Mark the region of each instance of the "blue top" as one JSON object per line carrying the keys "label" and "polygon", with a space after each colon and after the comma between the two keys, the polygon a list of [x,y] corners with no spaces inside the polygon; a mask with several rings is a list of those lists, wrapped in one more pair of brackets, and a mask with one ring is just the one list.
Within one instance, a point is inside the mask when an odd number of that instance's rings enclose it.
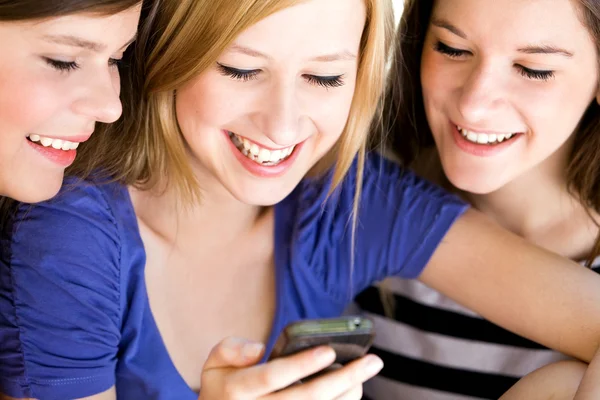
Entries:
{"label": "blue top", "polygon": [[[10,228],[11,237],[2,237],[0,272],[0,391],[15,398],[68,399],[85,397],[102,392],[115,385],[120,399],[160,399],[195,400],[198,396],[186,384],[172,363],[160,336],[150,308],[144,278],[145,254],[132,204],[125,186],[117,184],[96,185],[89,182],[66,186],[55,199],[33,206],[22,206]],[[277,308],[267,347],[267,353],[284,326],[297,319],[339,316],[355,294],[375,282],[392,275],[413,279],[419,275],[448,229],[467,206],[460,200],[376,155],[367,157],[355,242],[355,267],[350,266],[351,237],[349,220],[352,209],[356,171],[354,166],[340,187],[327,199],[330,177],[304,180],[288,197],[275,207],[275,251]]]}

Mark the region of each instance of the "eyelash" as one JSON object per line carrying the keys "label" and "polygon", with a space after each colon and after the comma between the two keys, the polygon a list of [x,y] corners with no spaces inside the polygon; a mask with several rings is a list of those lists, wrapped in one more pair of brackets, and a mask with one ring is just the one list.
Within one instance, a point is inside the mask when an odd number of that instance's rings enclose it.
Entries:
{"label": "eyelash", "polygon": [[[219,71],[222,75],[231,77],[231,78],[245,82],[256,79],[261,70],[242,70],[225,66],[219,63],[217,63]],[[309,84],[326,88],[336,88],[344,85],[343,76],[344,75],[330,76],[303,75]]]}
{"label": "eyelash", "polygon": [[[49,58],[44,58],[45,62],[53,68],[61,72],[71,72],[76,70],[80,68],[79,64],[75,62],[69,62],[61,61]],[[117,67],[121,65],[122,59],[115,59],[111,58],[108,63],[110,67]]]}
{"label": "eyelash", "polygon": [[545,70],[536,70],[527,68],[522,66],[518,66],[519,72],[521,75],[529,79],[537,80],[546,81],[554,77],[554,72]]}
{"label": "eyelash", "polygon": [[[549,70],[538,70],[527,68],[521,65],[515,65],[515,66],[523,77],[533,80],[546,81],[554,77],[554,72]],[[453,59],[470,54],[472,54],[469,51],[457,49],[449,46],[445,44],[440,41],[437,41],[434,47],[434,50]]]}

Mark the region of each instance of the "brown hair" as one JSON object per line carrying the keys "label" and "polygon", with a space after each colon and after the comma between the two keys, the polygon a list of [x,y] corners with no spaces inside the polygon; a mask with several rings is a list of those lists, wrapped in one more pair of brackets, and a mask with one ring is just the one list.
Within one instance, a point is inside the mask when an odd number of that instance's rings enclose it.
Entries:
{"label": "brown hair", "polygon": [[[180,132],[175,113],[175,95],[177,90],[215,63],[217,58],[241,32],[273,13],[299,3],[304,0],[183,0],[164,3],[157,14],[152,29],[140,30],[131,68],[123,79],[123,116],[120,121],[105,129],[82,146],[77,160],[68,173],[84,176],[99,168],[112,178],[147,191],[167,183],[175,188],[184,204],[198,199],[200,187],[191,169],[186,154],[186,146]],[[335,184],[340,182],[358,152],[360,165],[364,158],[365,145],[372,118],[379,107],[385,83],[385,69],[388,51],[393,34],[393,8],[390,0],[365,0],[367,8],[367,20],[362,39],[356,89],[349,118],[339,143],[326,160],[336,160]]]}
{"label": "brown hair", "polygon": [[96,13],[104,15],[112,15],[126,10],[138,4],[142,0],[0,0],[0,21],[17,21],[41,19],[61,16],[79,13]]}
{"label": "brown hair", "polygon": [[[435,0],[406,0],[405,9],[397,33],[397,44],[394,51],[384,112],[384,128],[380,131],[394,154],[405,164],[409,165],[418,158],[422,151],[435,145],[425,114],[420,77],[420,66],[423,47]],[[595,100],[589,106],[582,117],[578,127],[574,133],[574,141],[567,172],[567,182],[569,190],[590,210],[600,212],[600,107]],[[594,40],[600,55],[600,0],[578,0],[582,21],[588,29]],[[600,253],[600,236],[588,258],[588,266]]]}

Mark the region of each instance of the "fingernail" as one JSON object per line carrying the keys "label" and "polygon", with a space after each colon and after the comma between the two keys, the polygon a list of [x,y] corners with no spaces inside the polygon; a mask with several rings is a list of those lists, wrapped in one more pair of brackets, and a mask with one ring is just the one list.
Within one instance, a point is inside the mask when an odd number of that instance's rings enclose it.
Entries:
{"label": "fingernail", "polygon": [[248,343],[243,346],[242,353],[245,358],[256,358],[262,353],[264,349],[264,345],[261,343]]}
{"label": "fingernail", "polygon": [[333,361],[336,356],[335,352],[332,348],[324,346],[322,347],[317,348],[314,352],[314,356],[317,360],[317,362],[322,363],[334,362]]}
{"label": "fingernail", "polygon": [[366,363],[365,370],[368,374],[373,375],[377,374],[383,367],[383,361],[379,358],[377,356],[369,355],[367,358]]}

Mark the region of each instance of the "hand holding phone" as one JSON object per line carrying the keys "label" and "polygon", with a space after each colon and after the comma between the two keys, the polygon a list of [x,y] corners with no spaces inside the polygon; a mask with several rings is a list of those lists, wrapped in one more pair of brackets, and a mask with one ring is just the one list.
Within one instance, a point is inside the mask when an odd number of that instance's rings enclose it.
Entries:
{"label": "hand holding phone", "polygon": [[[290,400],[319,398],[325,400],[332,400],[342,398],[346,400],[360,400],[362,396],[362,384],[380,371],[383,365],[380,359],[373,355],[364,356],[347,364],[342,368],[315,378],[302,385],[290,386],[324,369],[336,361],[337,355],[330,346],[319,346],[298,352],[293,355],[278,357],[263,364],[258,364],[263,354],[264,345],[239,339],[228,338],[214,347],[205,364],[202,374],[202,388],[198,400],[226,400],[243,398],[248,399]],[[353,346],[350,354],[358,354],[357,348]],[[331,342],[343,342],[339,336]],[[368,348],[360,344],[358,348]]]}
{"label": "hand holding phone", "polygon": [[373,321],[369,318],[358,316],[347,316],[337,318],[299,321],[288,325],[281,334],[273,349],[270,359],[292,355],[304,350],[324,345],[332,347],[336,353],[335,363],[344,365],[365,355],[372,344],[375,334]]}

